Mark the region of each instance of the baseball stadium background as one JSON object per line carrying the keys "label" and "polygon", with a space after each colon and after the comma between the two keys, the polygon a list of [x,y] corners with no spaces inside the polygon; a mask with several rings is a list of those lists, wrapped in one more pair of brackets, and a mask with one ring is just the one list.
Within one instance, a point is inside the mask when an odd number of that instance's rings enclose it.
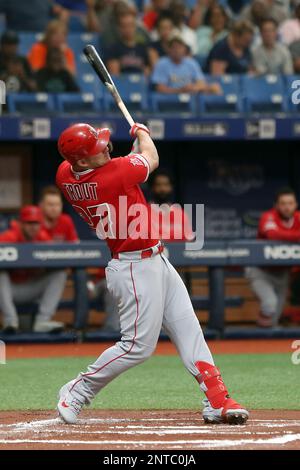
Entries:
{"label": "baseball stadium background", "polygon": [[[256,235],[260,214],[272,207],[276,190],[290,186],[299,198],[299,153],[300,117],[299,108],[292,96],[299,86],[297,43],[300,39],[300,28],[297,24],[297,2],[281,0],[241,1],[218,0],[176,2],[185,13],[172,19],[172,2],[168,1],[45,1],[37,0],[22,2],[0,0],[0,33],[5,36],[0,45],[0,78],[6,83],[6,101],[2,90],[2,113],[0,117],[0,230],[5,232],[24,205],[38,204],[42,188],[54,184],[56,170],[61,160],[56,143],[60,132],[72,123],[81,122],[111,129],[115,155],[126,155],[131,147],[127,124],[81,53],[85,44],[93,44],[110,61],[106,36],[110,25],[117,35],[120,18],[129,12],[145,52],[156,41],[155,24],[161,14],[171,18],[175,35],[187,43],[187,51],[203,69],[206,83],[219,83],[222,94],[180,92],[169,94],[158,93],[151,80],[154,64],[138,63],[140,68],[114,76],[121,95],[136,119],[148,125],[160,155],[160,166],[170,174],[174,184],[173,200],[182,204],[205,204],[205,242],[203,250],[188,256],[183,243],[166,243],[170,259],[183,276],[212,351],[231,393],[252,412],[247,428],[204,426],[201,417],[201,398],[197,385],[184,369],[174,349],[163,332],[156,353],[149,361],[127,372],[105,388],[82,417],[81,426],[66,426],[58,422],[55,410],[58,389],[97,357],[120,334],[105,327],[104,297],[91,298],[87,284],[110,257],[107,249],[66,204],[63,210],[73,218],[80,240],[80,244],[0,244],[0,271],[22,268],[66,269],[68,274],[66,285],[54,319],[66,325],[59,333],[36,333],[31,330],[38,307],[36,301],[18,305],[20,330],[12,334],[0,333],[1,351],[6,350],[6,364],[0,364],[0,449],[54,449],[58,448],[109,449],[270,449],[300,449],[299,372],[297,350],[300,338],[299,244],[257,242]],[[278,40],[290,53],[290,72],[268,69],[259,75],[249,57],[243,73],[211,74],[201,50],[193,51],[192,31],[202,39],[215,31],[209,17],[215,6],[221,6],[226,15],[225,38],[232,33],[236,21],[252,21],[253,39],[261,44],[259,21],[273,17]],[[67,37],[55,48],[71,50],[74,61],[71,77],[77,88],[67,86],[64,74],[60,74],[58,83],[47,84],[47,69],[37,78],[38,70],[30,70],[16,57],[4,58],[3,45],[17,46],[17,57],[29,57],[33,46],[43,40],[43,33],[52,20],[62,22],[68,29]],[[289,292],[279,325],[273,328],[256,327],[259,305],[244,275],[244,266],[283,266],[292,268]],[[293,46],[284,41],[284,26],[289,20],[295,35]],[[145,193],[149,198],[149,187],[144,186]]]}

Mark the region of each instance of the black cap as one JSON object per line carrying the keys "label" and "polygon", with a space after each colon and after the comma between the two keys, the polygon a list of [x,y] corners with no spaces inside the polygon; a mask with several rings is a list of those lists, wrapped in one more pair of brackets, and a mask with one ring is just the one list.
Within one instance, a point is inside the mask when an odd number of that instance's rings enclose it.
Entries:
{"label": "black cap", "polygon": [[18,35],[14,31],[8,30],[4,32],[1,37],[1,44],[19,44],[19,39]]}

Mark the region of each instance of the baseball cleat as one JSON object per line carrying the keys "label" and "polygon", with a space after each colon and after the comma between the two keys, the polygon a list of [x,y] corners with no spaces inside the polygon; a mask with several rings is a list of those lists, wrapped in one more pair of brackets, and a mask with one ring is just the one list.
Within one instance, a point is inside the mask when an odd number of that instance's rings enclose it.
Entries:
{"label": "baseball cleat", "polygon": [[205,423],[210,424],[219,424],[223,423],[233,425],[241,425],[245,424],[249,416],[249,412],[231,398],[226,398],[225,402],[223,407],[217,409],[212,407],[208,399],[203,400],[204,407],[202,413]]}
{"label": "baseball cleat", "polygon": [[75,382],[73,380],[62,387],[59,392],[59,401],[57,407],[58,412],[63,421],[68,424],[75,424],[77,420],[79,414],[84,404],[73,396],[70,391],[71,386]]}

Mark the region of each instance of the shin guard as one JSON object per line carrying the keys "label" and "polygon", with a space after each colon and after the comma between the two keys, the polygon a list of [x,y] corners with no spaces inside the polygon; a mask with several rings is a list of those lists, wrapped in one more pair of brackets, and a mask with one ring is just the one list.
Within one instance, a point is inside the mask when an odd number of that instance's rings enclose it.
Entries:
{"label": "shin guard", "polygon": [[213,408],[221,408],[224,404],[225,400],[229,397],[228,392],[224,383],[222,379],[221,374],[218,368],[211,364],[199,361],[194,364],[199,371],[199,375],[196,376],[196,380],[197,380],[210,403]]}

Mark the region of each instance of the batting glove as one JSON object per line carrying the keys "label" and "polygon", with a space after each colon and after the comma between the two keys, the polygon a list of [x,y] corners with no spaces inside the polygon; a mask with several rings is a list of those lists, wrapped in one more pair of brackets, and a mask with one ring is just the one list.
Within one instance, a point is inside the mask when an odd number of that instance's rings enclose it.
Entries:
{"label": "batting glove", "polygon": [[131,127],[130,132],[130,136],[133,138],[135,138],[138,130],[141,130],[148,133],[150,136],[150,132],[148,128],[144,125],[140,123],[136,123]]}

